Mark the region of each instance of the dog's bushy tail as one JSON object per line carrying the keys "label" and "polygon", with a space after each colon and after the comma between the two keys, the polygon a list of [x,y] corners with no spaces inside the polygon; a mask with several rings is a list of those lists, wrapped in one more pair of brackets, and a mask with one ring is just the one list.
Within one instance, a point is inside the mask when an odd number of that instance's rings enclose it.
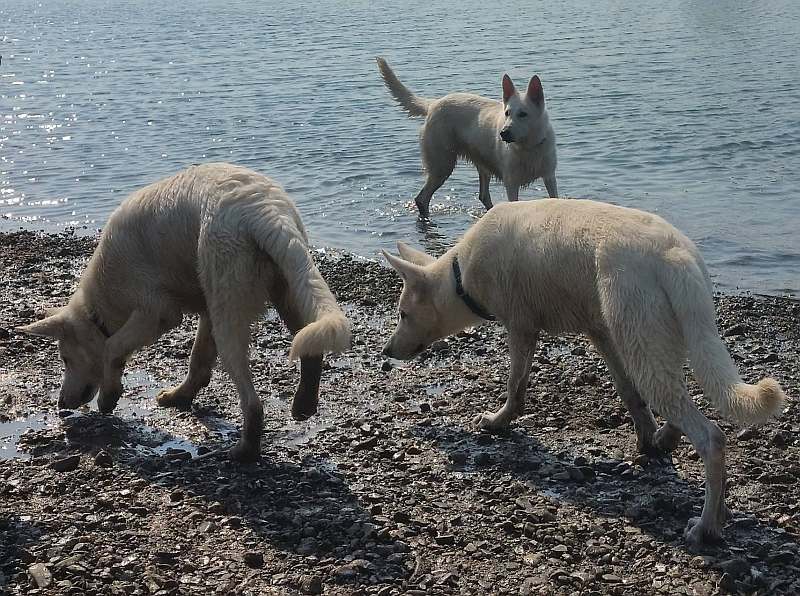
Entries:
{"label": "dog's bushy tail", "polygon": [[329,352],[341,352],[349,349],[351,342],[351,326],[313,261],[308,249],[307,237],[298,213],[292,201],[278,186],[266,184],[256,191],[267,194],[270,201],[259,201],[257,210],[248,217],[252,235],[257,245],[274,261],[285,277],[294,311],[301,317],[304,326],[297,332],[293,340],[289,355],[290,361],[304,356],[319,355]]}
{"label": "dog's bushy tail", "polygon": [[407,113],[411,116],[415,116],[422,117],[427,115],[431,101],[416,95],[412,92],[399,80],[386,61],[381,57],[377,57],[376,59],[382,77],[384,82],[394,98]]}
{"label": "dog's bushy tail", "polygon": [[692,254],[684,248],[675,248],[668,255],[671,265],[663,272],[661,281],[681,328],[688,350],[689,358],[695,377],[703,388],[706,396],[725,418],[743,424],[760,424],[779,414],[785,406],[786,397],[778,382],[771,378],[765,378],[754,384],[747,384],[743,382],[719,334],[716,324],[712,288],[699,254]]}

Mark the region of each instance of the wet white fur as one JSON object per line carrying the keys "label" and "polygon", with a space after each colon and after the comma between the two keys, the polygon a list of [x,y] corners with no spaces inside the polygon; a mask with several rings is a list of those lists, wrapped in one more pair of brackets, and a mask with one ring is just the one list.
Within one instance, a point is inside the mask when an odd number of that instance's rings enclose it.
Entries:
{"label": "wet white fur", "polygon": [[[386,353],[401,358],[413,356],[420,343],[425,344],[480,321],[455,294],[451,260],[457,256],[462,271],[464,287],[470,295],[507,327],[512,360],[506,403],[497,413],[484,413],[475,420],[480,427],[495,429],[506,427],[523,409],[531,357],[539,332],[586,332],[606,360],[619,393],[634,418],[640,447],[668,447],[680,437],[678,429],[686,434],[706,464],[706,502],[701,519],[691,521],[686,538],[697,542],[720,535],[725,513],[724,433],[701,413],[687,392],[682,368],[687,356],[707,398],[724,416],[744,424],[759,424],[782,411],[786,399],[777,381],[767,378],[754,385],[743,383],[717,331],[711,284],[702,258],[693,242],[664,220],[650,213],[591,201],[548,199],[498,205],[481,218],[452,249],[437,260],[401,245],[401,257],[386,256],[405,279],[399,307],[406,313],[386,347]],[[657,433],[649,405],[670,422]]]}
{"label": "wet white fur", "polygon": [[[555,133],[546,112],[543,94],[538,104],[530,98],[528,92],[518,93],[509,79],[503,84],[508,86],[508,96],[503,102],[467,93],[452,93],[438,99],[428,99],[417,96],[402,84],[384,59],[378,57],[377,62],[384,81],[392,95],[409,115],[426,117],[420,132],[421,154],[427,177],[426,183],[415,200],[422,217],[428,217],[428,206],[433,194],[451,174],[459,157],[467,159],[475,165],[479,174],[479,198],[488,210],[492,205],[489,190],[489,181],[493,177],[503,181],[509,201],[517,201],[520,189],[527,186],[538,178],[542,178],[551,197],[559,196],[555,174],[557,162]],[[516,142],[508,143],[499,138],[502,129],[510,130]]]}

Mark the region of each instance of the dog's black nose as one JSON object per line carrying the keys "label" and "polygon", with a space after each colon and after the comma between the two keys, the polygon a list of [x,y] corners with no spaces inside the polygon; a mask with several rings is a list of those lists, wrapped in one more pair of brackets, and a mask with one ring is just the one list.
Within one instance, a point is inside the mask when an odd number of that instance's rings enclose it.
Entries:
{"label": "dog's black nose", "polygon": [[511,132],[507,129],[502,129],[500,133],[500,137],[503,141],[508,142],[513,142],[513,137]]}

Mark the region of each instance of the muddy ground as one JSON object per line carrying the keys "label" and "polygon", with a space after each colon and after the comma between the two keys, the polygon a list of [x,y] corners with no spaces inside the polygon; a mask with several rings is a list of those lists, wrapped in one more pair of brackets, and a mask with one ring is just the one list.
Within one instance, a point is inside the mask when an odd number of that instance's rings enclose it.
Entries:
{"label": "muddy ground", "polygon": [[[287,364],[288,332],[272,314],[253,327],[252,369],[267,412],[263,456],[258,464],[233,464],[218,450],[232,444],[240,419],[234,389],[219,369],[190,414],[156,409],[153,397],[158,389],[178,382],[186,370],[195,321],[190,320],[132,359],[126,377],[126,396],[113,416],[98,415],[95,406],[81,412],[57,412],[55,398],[61,369],[54,342],[17,335],[12,328],[35,319],[36,310],[65,302],[93,245],[92,239],[19,233],[0,235],[0,591],[16,594],[637,594],[800,593],[800,408],[794,402],[779,420],[761,429],[738,429],[720,420],[728,438],[729,504],[733,514],[721,543],[694,553],[686,548],[681,534],[688,518],[699,514],[702,502],[702,469],[694,450],[685,441],[665,466],[636,457],[633,424],[616,396],[605,367],[584,338],[543,338],[531,374],[528,411],[505,436],[477,433],[470,424],[475,413],[499,406],[508,367],[503,328],[490,324],[439,343],[415,361],[396,366],[382,360],[379,349],[392,330],[398,283],[393,273],[371,262],[319,255],[321,269],[354,322],[356,343],[351,353],[326,359],[319,415],[305,423],[292,422],[287,409],[299,372]],[[720,295],[718,305],[720,327],[746,381],[775,375],[790,396],[800,396],[800,304],[786,299]],[[691,391],[712,417],[696,386]]]}

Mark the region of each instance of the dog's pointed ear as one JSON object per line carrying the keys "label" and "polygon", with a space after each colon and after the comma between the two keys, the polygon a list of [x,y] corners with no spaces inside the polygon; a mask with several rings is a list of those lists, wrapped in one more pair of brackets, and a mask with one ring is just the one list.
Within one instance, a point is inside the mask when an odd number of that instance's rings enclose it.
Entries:
{"label": "dog's pointed ear", "polygon": [[425,266],[433,263],[436,259],[432,256],[422,251],[413,248],[399,240],[396,246],[401,257],[405,260],[420,266]]}
{"label": "dog's pointed ear", "polygon": [[508,74],[504,74],[502,79],[503,97],[503,103],[507,103],[510,98],[516,93],[515,87],[511,79]]}
{"label": "dog's pointed ear", "polygon": [[539,105],[544,105],[544,94],[542,85],[538,75],[534,75],[530,80],[527,91],[527,97],[533,102]]}
{"label": "dog's pointed ear", "polygon": [[401,277],[404,281],[410,283],[424,279],[425,275],[425,272],[422,267],[404,259],[393,255],[385,251],[381,251],[390,265]]}
{"label": "dog's pointed ear", "polygon": [[54,338],[59,339],[63,338],[66,333],[66,318],[62,309],[48,309],[46,317],[40,320],[25,326],[18,327],[14,330],[27,334]]}

